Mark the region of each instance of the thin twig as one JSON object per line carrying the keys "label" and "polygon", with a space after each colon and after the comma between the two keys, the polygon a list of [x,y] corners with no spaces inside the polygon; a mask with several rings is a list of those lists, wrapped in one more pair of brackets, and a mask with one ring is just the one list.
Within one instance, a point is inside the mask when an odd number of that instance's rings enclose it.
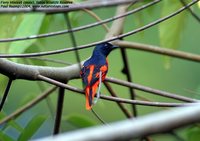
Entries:
{"label": "thin twig", "polygon": [[60,87],[59,90],[57,101],[56,117],[55,119],[54,128],[53,135],[54,135],[58,134],[60,130],[60,126],[62,117],[63,105],[64,101],[64,97],[65,89],[62,87]]}
{"label": "thin twig", "polygon": [[145,97],[140,95],[136,95],[137,98],[144,101],[152,101],[150,100]]}
{"label": "thin twig", "polygon": [[[106,42],[110,42],[121,38],[127,37],[129,36],[137,33],[147,29],[158,24],[175,16],[184,11],[184,10],[198,2],[200,0],[194,0],[185,6],[174,12],[164,17],[154,21],[142,27],[141,27],[129,32],[116,36],[109,39],[107,39],[100,41],[94,42],[86,45],[78,46],[77,45],[77,49],[83,49],[88,48],[92,46],[94,46],[98,44]],[[75,48],[66,48],[68,49],[63,49],[51,51],[41,52],[34,53],[18,54],[2,54],[1,53],[0,58],[11,58],[26,57],[30,57],[41,56],[57,54],[66,52],[75,50],[73,49]]]}
{"label": "thin twig", "polygon": [[156,46],[144,44],[137,43],[126,41],[118,41],[117,40],[116,45],[118,45],[125,48],[140,50],[144,51],[149,52],[165,55],[171,56],[173,57],[182,59],[196,62],[200,62],[200,55],[189,53],[185,52],[172,49],[164,48],[163,48]]}
{"label": "thin twig", "polygon": [[100,122],[105,125],[109,125],[99,116],[99,113],[98,115],[92,107],[91,110],[91,111]]}
{"label": "thin twig", "polygon": [[26,111],[34,106],[38,103],[45,98],[54,91],[55,91],[57,87],[54,86],[52,87],[47,90],[42,94],[38,96],[33,100],[25,105],[21,107],[14,112],[9,115],[3,119],[0,120],[0,125],[1,125],[6,122],[8,122],[8,121],[13,119],[17,117],[22,113]]}
{"label": "thin twig", "polygon": [[[83,11],[87,13],[93,17],[98,21],[101,22],[102,20],[99,16],[92,11],[87,9],[83,9]],[[100,25],[102,25],[102,26],[105,30],[106,31],[108,32],[109,30],[108,26],[104,23]],[[73,30],[72,28],[71,30]]]}
{"label": "thin twig", "polygon": [[[200,23],[200,17],[198,15],[197,17],[197,13],[196,15],[190,7],[187,8],[187,9],[194,18]],[[180,1],[184,7],[186,4],[186,2],[184,0],[180,0]]]}
{"label": "thin twig", "polygon": [[68,13],[65,15],[65,19],[67,23],[67,26],[70,32],[69,31],[70,35],[69,33],[72,43],[72,44],[74,48],[76,58],[77,62],[79,65],[79,69],[81,69],[81,64],[80,63],[81,61],[78,50],[77,49],[77,44],[76,39],[74,35],[73,31],[71,31],[72,28],[71,23],[69,18]]}
{"label": "thin twig", "polygon": [[122,80],[121,80],[114,78],[106,78],[105,80],[109,82],[110,82],[121,85],[132,88],[146,92],[158,95],[165,97],[166,97],[182,101],[189,102],[200,102],[199,100],[190,98],[183,96],[178,95],[176,94],[163,91],[159,90],[144,86],[137,84],[132,83]]}
{"label": "thin twig", "polygon": [[[175,107],[184,106],[191,105],[188,103],[176,103],[160,102],[150,102],[146,101],[134,100],[126,99],[124,98],[114,97],[103,95],[102,94],[100,98],[111,101],[120,102],[122,103],[133,104],[147,106],[163,107]],[[192,104],[194,103],[190,103]]]}
{"label": "thin twig", "polygon": [[67,65],[71,65],[73,64],[65,61],[55,59],[40,57],[32,57],[28,59],[38,60],[42,61],[55,63],[60,64]]}
{"label": "thin twig", "polygon": [[[128,62],[127,55],[125,48],[122,48],[120,49],[124,65],[123,70],[122,68],[122,73],[124,73],[126,75],[127,79],[128,82],[132,82],[132,79],[129,66]],[[134,95],[136,95],[134,89],[130,88],[129,89],[131,97],[131,99],[133,99],[134,100],[136,96]],[[137,116],[137,110],[136,105],[132,105],[132,110],[134,114],[134,116]]]}
{"label": "thin twig", "polygon": [[[190,105],[187,103],[172,103],[156,102],[152,102],[136,100],[132,100],[121,98],[114,97],[102,95],[101,94],[100,98],[107,100],[119,102],[131,104],[135,104],[149,106],[167,107],[174,107],[179,106]],[[69,90],[82,94],[84,94],[84,91],[81,89],[79,89],[75,87],[68,85],[52,79],[41,75],[38,75],[38,79],[39,79],[46,82],[57,86],[62,87]],[[197,100],[193,100],[193,102],[200,102]]]}
{"label": "thin twig", "polygon": [[6,88],[4,92],[3,97],[0,104],[0,111],[1,111],[3,107],[7,97],[12,84],[13,80],[12,78],[9,78]]}

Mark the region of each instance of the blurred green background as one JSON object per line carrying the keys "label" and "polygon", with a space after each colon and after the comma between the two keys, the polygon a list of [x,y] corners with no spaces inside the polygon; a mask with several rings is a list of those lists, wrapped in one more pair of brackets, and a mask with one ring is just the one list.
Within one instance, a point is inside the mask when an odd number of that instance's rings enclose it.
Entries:
{"label": "blurred green background", "polygon": [[[200,66],[198,63],[174,58],[166,58],[165,56],[147,52],[127,49],[128,58],[133,82],[146,86],[190,97],[199,99],[200,95]],[[165,22],[161,25],[157,25],[139,33],[130,36],[124,39],[124,40],[152,45],[161,46],[175,49],[196,54],[200,54],[199,41],[200,33],[199,22],[192,17],[188,12],[185,12],[178,17],[172,18],[170,23]],[[57,31],[67,29],[64,14],[2,14],[0,17],[0,38],[21,37]],[[46,100],[44,100],[18,117],[14,122],[16,126],[10,124],[6,127],[1,127],[2,130],[0,135],[9,137],[15,140],[21,135],[22,129],[26,129],[28,124],[39,115],[43,117],[44,121],[38,123],[38,127],[31,138],[37,138],[52,135],[57,96],[57,91],[49,97],[48,101],[51,106],[49,107]],[[62,124],[61,128],[63,132],[70,131],[89,126],[100,125],[100,121],[89,111],[85,110],[85,96],[66,90],[65,95]],[[71,47],[72,43],[68,34],[67,34],[34,40],[20,41],[8,43],[0,43],[0,49],[1,53],[23,53],[44,51],[61,49]],[[14,111],[27,103],[37,96],[44,90],[52,85],[43,82],[39,82],[22,80],[15,80],[12,86],[7,100],[4,107],[3,111],[7,116]],[[169,2],[164,1],[133,15],[127,17],[124,26],[124,32],[127,32],[147,24],[178,9],[181,5],[179,1],[175,2],[173,6],[169,7]],[[95,111],[100,115],[102,119],[109,123],[126,119],[125,115],[121,111],[115,102],[111,102],[100,99],[94,107]],[[104,39],[106,32],[100,25],[92,28],[80,31],[74,33],[78,45],[86,44]],[[107,76],[126,80],[126,76],[121,73],[123,67],[123,63],[120,51],[116,50],[109,55],[109,72]],[[92,23],[97,21],[93,17],[82,11],[70,12],[70,17],[73,27],[81,26]],[[198,127],[191,127],[177,130],[177,134],[182,138],[189,140],[196,140],[200,131]],[[58,67],[67,66],[60,64],[30,59],[10,59],[19,63],[46,66]],[[92,10],[102,19],[110,18],[115,15],[116,6]],[[50,56],[46,58],[58,59],[72,64],[77,63],[74,52],[69,52]],[[139,95],[152,101],[169,102],[177,102],[177,101],[143,92],[139,91],[134,91]],[[143,106],[137,106],[138,115],[140,116],[168,109],[164,108]],[[128,89],[117,85],[112,85],[114,90],[119,97],[130,98]],[[175,141],[179,139],[169,134],[158,135],[152,136],[153,140],[166,140]],[[78,51],[82,60],[86,60],[91,54],[94,47]],[[1,75],[0,77],[1,93],[3,94],[8,79]],[[69,84],[82,89],[81,79],[71,80]],[[101,91],[103,94],[110,95],[103,85]],[[196,13],[200,15],[200,9],[195,5],[193,9]],[[143,2],[131,7],[130,9],[136,8],[146,2]],[[126,105],[127,108],[131,109],[131,105]],[[111,22],[106,25],[110,26]],[[163,34],[167,36],[160,36]],[[16,128],[18,125],[20,129]]]}

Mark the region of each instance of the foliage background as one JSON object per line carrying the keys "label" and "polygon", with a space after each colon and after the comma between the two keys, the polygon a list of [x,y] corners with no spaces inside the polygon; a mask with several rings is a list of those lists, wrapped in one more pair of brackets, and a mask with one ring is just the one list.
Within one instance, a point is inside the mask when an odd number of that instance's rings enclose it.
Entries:
{"label": "foliage background", "polygon": [[[171,92],[190,97],[199,99],[200,95],[200,68],[199,63],[166,57],[165,56],[141,51],[127,49],[129,63],[132,75],[133,82],[154,88]],[[200,48],[198,47],[200,43],[199,36],[200,31],[199,22],[192,17],[186,10],[185,12],[180,15],[175,17],[170,20],[146,30],[128,37],[125,40],[176,49],[196,54],[200,54]],[[53,128],[55,109],[56,105],[57,91],[48,98],[49,99],[38,104],[30,110],[24,113],[15,120],[7,125],[1,126],[0,137],[9,140],[22,140],[30,137],[33,139],[51,135]],[[62,30],[67,28],[64,14],[52,14],[46,15],[41,13],[37,14],[0,14],[0,38],[20,37]],[[66,90],[62,126],[62,132],[70,131],[85,127],[101,124],[91,112],[85,110],[85,101],[84,97],[72,92]],[[45,38],[23,41],[0,43],[0,49],[1,53],[20,53],[35,52],[60,49],[73,46],[68,34]],[[22,80],[16,80],[13,84],[2,113],[8,115],[38,95],[50,85],[43,82],[39,82]],[[127,17],[124,26],[124,32],[130,31],[157,19],[176,10],[183,5],[178,1],[174,2],[172,7],[171,1],[163,1],[155,5],[138,13]],[[115,103],[102,100],[99,100],[94,108],[102,118],[108,123],[125,119],[126,118]],[[101,26],[81,31],[74,33],[78,45],[86,44],[103,39],[107,32]],[[126,79],[125,75],[121,73],[123,65],[119,49],[110,54],[109,59],[109,71],[108,76],[115,77],[121,79]],[[82,11],[70,12],[70,18],[74,27],[85,25],[96,21],[93,17]],[[177,134],[186,140],[196,140],[200,131],[198,126],[192,127],[177,130]],[[47,66],[61,67],[66,65],[32,59],[10,59],[13,61],[20,63]],[[116,7],[93,9],[93,11],[102,19],[105,19],[114,16]],[[68,63],[76,63],[74,51],[47,57],[49,58],[62,60]],[[152,101],[175,102],[174,100],[157,96],[139,91],[136,91],[137,94]],[[137,106],[138,114],[140,116],[166,109],[157,107]],[[119,97],[129,98],[129,92],[127,88],[121,87],[116,85],[112,85]],[[158,135],[152,136],[153,140],[178,140],[175,137],[169,134]],[[81,60],[88,58],[92,52],[93,48],[79,50]],[[7,82],[7,77],[0,75],[1,94],[3,92]],[[82,88],[80,79],[70,81],[69,84],[77,87]],[[197,5],[191,7],[196,13],[200,15],[199,9]],[[108,91],[103,87],[101,92],[108,95]],[[145,3],[141,2],[132,7],[136,7]],[[50,109],[46,104],[50,102]],[[33,128],[34,124],[36,128],[34,132]],[[27,133],[27,129],[32,129]],[[125,105],[130,109],[132,107]]]}

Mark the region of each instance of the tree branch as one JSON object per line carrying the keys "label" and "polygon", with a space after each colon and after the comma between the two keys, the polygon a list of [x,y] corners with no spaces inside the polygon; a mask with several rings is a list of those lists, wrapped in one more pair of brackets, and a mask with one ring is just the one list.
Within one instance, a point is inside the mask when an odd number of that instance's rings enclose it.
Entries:
{"label": "tree branch", "polygon": [[6,100],[10,89],[13,81],[11,78],[9,78],[6,88],[4,92],[3,97],[1,100],[0,107],[0,111],[2,111],[2,109]]}
{"label": "tree branch", "polygon": [[79,78],[80,77],[79,74],[80,71],[79,66],[78,64],[71,65],[66,67],[50,67],[27,65],[15,63],[5,59],[0,59],[0,73],[5,75],[14,79],[19,79],[34,80],[38,80],[37,77],[39,74],[59,81],[67,81],[71,79]]}
{"label": "tree branch", "polygon": [[[197,13],[196,15],[190,7],[187,8],[187,9],[194,18],[200,23],[200,17],[198,15],[197,17]],[[180,1],[184,7],[186,4],[186,2],[184,0],[180,0]]]}
{"label": "tree branch", "polygon": [[132,83],[122,80],[121,80],[114,78],[106,78],[106,81],[121,85],[132,88],[146,92],[154,94],[161,96],[170,98],[182,101],[189,102],[200,102],[199,100],[190,98],[183,96],[172,93],[167,92],[159,90],[144,86],[137,84]]}
{"label": "tree branch", "polygon": [[[95,21],[102,22],[103,21],[96,13],[92,11],[87,9],[83,9],[83,11],[87,13],[92,17],[95,19],[97,20]],[[109,30],[108,25],[107,27],[106,23],[102,23],[104,24],[101,24],[103,28],[104,28],[107,33]],[[71,30],[73,30],[72,28]]]}
{"label": "tree branch", "polygon": [[[113,22],[111,28],[110,27],[109,31],[105,37],[105,39],[106,39],[117,36],[123,33],[123,29],[124,25],[125,17],[118,19]],[[117,7],[117,10],[115,15],[117,16],[122,15],[127,12],[127,10],[129,6],[130,5],[121,5]]]}
{"label": "tree branch", "polygon": [[197,105],[199,104],[191,106],[178,108],[174,108],[167,111],[164,111],[145,116],[135,119],[122,121],[120,122],[109,124],[109,126],[103,126],[93,127],[76,131],[65,133],[64,134],[53,137],[47,137],[42,139],[34,140],[37,141],[51,141],[72,140],[79,140],[86,141],[101,140],[108,141],[121,140],[125,140],[134,139],[145,136],[150,135],[166,132],[195,123],[196,123],[200,122],[200,105]]}
{"label": "tree branch", "polygon": [[65,65],[72,65],[72,63],[62,60],[54,59],[42,57],[32,57],[27,59],[30,59],[42,61],[54,63]]}
{"label": "tree branch", "polygon": [[148,45],[146,44],[136,43],[128,41],[118,41],[116,42],[115,43],[115,44],[120,46],[121,47],[132,49],[140,50],[148,52],[156,53],[164,55],[171,56],[173,57],[182,59],[196,62],[200,62],[200,55],[189,53],[181,51],[165,48],[162,48],[158,46]]}
{"label": "tree branch", "polygon": [[61,121],[62,119],[63,105],[64,103],[65,89],[61,87],[59,89],[57,101],[56,115],[54,125],[53,135],[59,134]]}

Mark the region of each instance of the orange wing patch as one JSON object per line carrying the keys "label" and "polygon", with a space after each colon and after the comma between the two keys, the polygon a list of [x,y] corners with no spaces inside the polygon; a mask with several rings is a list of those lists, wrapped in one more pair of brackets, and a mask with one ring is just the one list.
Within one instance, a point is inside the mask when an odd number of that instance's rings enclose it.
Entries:
{"label": "orange wing patch", "polygon": [[89,73],[90,72],[87,78],[88,82],[89,85],[93,77],[94,67],[94,65],[92,65],[88,68],[90,69]]}
{"label": "orange wing patch", "polygon": [[104,81],[108,70],[108,66],[106,65],[105,65],[101,67],[100,70],[102,73],[102,83]]}
{"label": "orange wing patch", "polygon": [[[96,94],[96,91],[98,87],[99,83],[99,81],[98,81],[92,86],[88,86],[85,88],[85,92],[86,96],[85,94],[86,98],[86,108],[87,110],[91,110],[92,106],[92,103],[94,98]],[[90,97],[91,95],[91,99]],[[90,93],[91,92],[93,93]]]}

